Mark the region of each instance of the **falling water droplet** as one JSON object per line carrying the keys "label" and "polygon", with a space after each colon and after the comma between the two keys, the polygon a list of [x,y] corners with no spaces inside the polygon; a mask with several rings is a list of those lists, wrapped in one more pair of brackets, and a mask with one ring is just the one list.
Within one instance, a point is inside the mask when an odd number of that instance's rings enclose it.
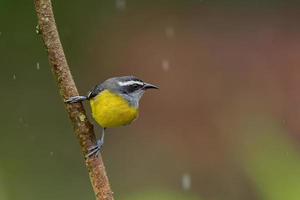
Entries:
{"label": "falling water droplet", "polygon": [[165,59],[163,59],[161,64],[162,68],[165,72],[169,71],[170,67],[170,65],[169,60]]}
{"label": "falling water droplet", "polygon": [[36,69],[39,70],[40,70],[40,65],[38,61],[36,64]]}
{"label": "falling water droplet", "polygon": [[165,28],[165,34],[167,38],[171,38],[174,37],[175,33],[175,31],[173,27],[171,26],[169,26]]}
{"label": "falling water droplet", "polygon": [[184,173],[182,176],[181,182],[182,188],[185,192],[186,191],[190,189],[191,187],[191,177],[189,173]]}
{"label": "falling water droplet", "polygon": [[115,4],[116,2],[116,8],[119,10],[125,10],[126,8],[126,0],[116,0]]}
{"label": "falling water droplet", "polygon": [[24,122],[23,117],[19,117],[18,122],[19,120],[19,123],[23,124]]}
{"label": "falling water droplet", "polygon": [[16,80],[16,74],[13,74],[13,80]]}
{"label": "falling water droplet", "polygon": [[50,156],[53,156],[54,154],[54,152],[52,150],[50,153]]}

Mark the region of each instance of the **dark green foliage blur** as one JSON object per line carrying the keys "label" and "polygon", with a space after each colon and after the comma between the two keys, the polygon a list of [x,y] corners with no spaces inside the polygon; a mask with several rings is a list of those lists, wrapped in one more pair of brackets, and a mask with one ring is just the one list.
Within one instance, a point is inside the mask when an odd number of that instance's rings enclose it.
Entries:
{"label": "dark green foliage blur", "polygon": [[[142,99],[139,119],[129,126],[108,130],[104,150],[102,154],[116,199],[132,200],[300,200],[300,122],[299,90],[300,80],[300,38],[299,14],[300,5],[297,1],[259,0],[250,1],[234,0],[229,1],[213,0],[164,0],[158,1],[118,0],[64,1],[53,0],[53,5],[59,32],[70,67],[80,93],[85,94],[96,84],[112,76],[135,75],[144,80],[160,86],[160,90],[147,93]],[[71,200],[94,199],[84,161],[51,72],[41,37],[34,32],[37,23],[33,1],[22,1],[0,0],[0,82],[1,86],[0,145],[0,200]],[[100,134],[100,128],[95,126],[96,133]]]}

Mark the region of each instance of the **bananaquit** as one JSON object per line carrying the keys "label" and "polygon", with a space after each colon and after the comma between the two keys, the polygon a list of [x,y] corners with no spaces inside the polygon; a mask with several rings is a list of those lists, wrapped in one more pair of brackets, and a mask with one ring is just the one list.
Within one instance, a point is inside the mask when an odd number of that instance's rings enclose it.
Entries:
{"label": "bananaquit", "polygon": [[76,96],[72,97],[65,101],[67,103],[75,103],[84,101],[89,100],[93,117],[96,121],[102,128],[102,134],[101,139],[98,140],[96,145],[90,148],[87,157],[94,155],[98,155],[102,146],[104,143],[104,133],[106,128],[117,127],[130,124],[134,120],[138,117],[139,102],[145,91],[149,89],[158,89],[158,87],[154,85],[145,82],[133,76],[124,76],[122,77],[115,77],[108,79],[101,84],[97,85],[89,92],[87,96]]}

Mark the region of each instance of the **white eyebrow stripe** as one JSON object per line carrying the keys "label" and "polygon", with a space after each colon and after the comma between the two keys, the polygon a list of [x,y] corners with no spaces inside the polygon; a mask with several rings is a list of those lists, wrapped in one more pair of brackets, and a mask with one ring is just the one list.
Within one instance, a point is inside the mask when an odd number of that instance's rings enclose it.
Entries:
{"label": "white eyebrow stripe", "polygon": [[136,84],[140,85],[144,85],[144,83],[140,81],[137,81],[132,80],[123,82],[119,81],[118,84],[121,86],[126,86]]}

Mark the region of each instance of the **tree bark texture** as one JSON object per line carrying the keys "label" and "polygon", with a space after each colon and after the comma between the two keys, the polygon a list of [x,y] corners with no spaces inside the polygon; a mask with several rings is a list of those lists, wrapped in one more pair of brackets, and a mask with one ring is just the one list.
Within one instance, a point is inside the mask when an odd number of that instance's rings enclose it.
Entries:
{"label": "tree bark texture", "polygon": [[[63,100],[73,96],[77,96],[78,92],[70,71],[68,65],[58,33],[52,8],[51,0],[34,0],[36,13],[38,18],[38,27],[39,31],[42,36],[52,70],[52,71],[57,82],[60,94]],[[88,153],[88,148],[95,144],[95,136],[92,124],[88,120],[83,105],[79,102],[74,104],[65,104],[65,108],[73,125],[74,131],[79,141],[84,156]],[[85,160],[86,167],[87,167],[94,192],[97,200],[113,200],[113,193],[111,190],[109,182],[101,156],[97,157],[95,156]]]}

